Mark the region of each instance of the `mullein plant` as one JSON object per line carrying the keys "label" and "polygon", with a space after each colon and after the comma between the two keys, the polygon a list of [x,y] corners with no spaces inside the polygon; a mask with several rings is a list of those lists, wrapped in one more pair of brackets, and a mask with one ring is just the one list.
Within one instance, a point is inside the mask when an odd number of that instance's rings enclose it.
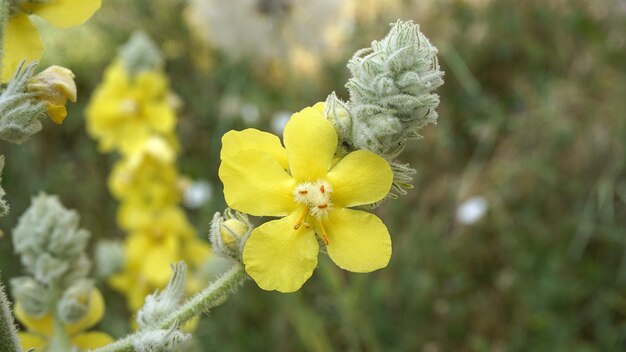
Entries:
{"label": "mullein plant", "polygon": [[[128,305],[132,311],[138,311],[147,295],[165,287],[172,272],[170,264],[183,260],[197,273],[186,281],[188,292],[197,292],[204,284],[199,270],[210,258],[210,249],[208,241],[199,239],[180,206],[181,198],[181,179],[176,166],[178,142],[175,132],[176,116],[174,104],[176,100],[169,90],[167,79],[162,70],[163,63],[159,51],[146,35],[138,33],[121,49],[119,57],[106,71],[104,82],[97,88],[87,109],[87,130],[98,142],[100,150],[104,152],[117,152],[121,157],[116,163],[109,178],[109,188],[112,194],[120,203],[117,217],[120,228],[126,232],[123,248],[123,263],[119,271],[103,269],[104,274],[109,274],[108,283],[126,296]],[[101,251],[115,252],[115,246],[110,244]],[[103,265],[111,266],[107,257]]]}
{"label": "mullein plant", "polygon": [[[326,101],[304,109],[291,117],[285,128],[282,141],[275,135],[254,129],[228,132],[223,136],[219,176],[224,185],[224,195],[229,208],[214,215],[209,236],[214,252],[231,260],[232,266],[223,276],[186,301],[182,300],[185,283],[185,266],[181,263],[174,265],[174,273],[166,288],[149,296],[137,315],[140,330],[95,352],[124,351],[165,351],[189,338],[178,328],[193,317],[222,303],[250,276],[261,289],[283,292],[295,292],[311,277],[317,264],[319,252],[326,253],[339,267],[352,272],[369,272],[386,267],[392,253],[391,236],[382,220],[368,211],[384,200],[405,194],[415,172],[410,166],[399,162],[398,157],[408,140],[417,138],[419,130],[438,118],[435,112],[439,99],[432,91],[443,83],[436,56],[437,51],[414,23],[397,21],[384,39],[373,42],[372,47],[357,52],[348,65],[353,76],[346,85],[350,93],[350,99],[344,103],[332,93]],[[276,217],[256,227],[249,220],[249,215]]]}
{"label": "mullein plant", "polygon": [[[67,100],[76,101],[76,87],[73,73],[68,69],[53,65],[36,75],[37,61],[43,53],[44,47],[37,30],[31,21],[30,16],[37,16],[57,27],[65,28],[78,25],[89,19],[100,6],[101,0],[68,1],[24,0],[0,0],[0,139],[13,143],[22,143],[42,129],[41,119],[47,116],[56,124],[61,124],[67,115],[65,105]],[[4,193],[0,185],[0,217],[9,210],[2,197]]]}
{"label": "mullein plant", "polygon": [[[43,51],[44,46],[40,39],[36,29],[30,21],[29,15],[37,15],[58,27],[69,27],[78,25],[89,19],[100,6],[100,0],[68,1],[48,1],[0,0],[0,139],[12,143],[23,143],[42,128],[41,119],[48,117],[56,124],[61,124],[67,115],[65,105],[67,100],[76,101],[76,87],[73,80],[74,76],[70,70],[57,66],[52,66],[36,75],[37,62]],[[59,330],[59,339],[54,344],[64,348],[71,343],[88,343],[83,338],[88,335],[74,336],[77,340],[68,341],[68,335],[59,328],[63,324],[56,318],[47,321],[45,325],[38,325],[42,310],[38,310],[36,316],[29,316],[27,311],[16,305],[16,314],[27,321],[34,322],[33,328],[38,333],[29,341],[36,345],[51,342],[43,337],[53,329]],[[10,311],[10,303],[0,282],[0,345],[4,351],[22,351]],[[0,217],[6,215],[9,209],[7,202],[3,199],[5,192],[0,184]],[[75,313],[70,317],[66,315],[60,319],[70,324],[77,323],[82,313]],[[0,155],[0,180],[5,161],[4,156]],[[76,327],[88,328],[83,321],[83,325],[75,325],[72,331],[74,335],[79,332]],[[50,321],[54,321],[56,327],[50,327]],[[89,302],[82,300],[82,308]],[[107,344],[108,340],[100,340],[101,344]],[[36,292],[30,291],[28,295],[33,296]],[[63,287],[55,286],[57,290]],[[65,302],[72,299],[68,297]]]}
{"label": "mullein plant", "polygon": [[15,316],[27,330],[18,334],[22,348],[26,350],[33,348],[42,351],[69,351],[73,349],[87,350],[103,346],[111,342],[112,338],[105,333],[94,331],[87,331],[98,323],[104,314],[104,301],[100,292],[89,277],[91,262],[85,251],[90,235],[88,231],[79,227],[79,215],[74,211],[64,208],[57,197],[41,194],[33,199],[31,205],[21,217],[12,235],[14,248],[20,258],[27,275],[12,279],[10,283],[15,304],[14,309]]}

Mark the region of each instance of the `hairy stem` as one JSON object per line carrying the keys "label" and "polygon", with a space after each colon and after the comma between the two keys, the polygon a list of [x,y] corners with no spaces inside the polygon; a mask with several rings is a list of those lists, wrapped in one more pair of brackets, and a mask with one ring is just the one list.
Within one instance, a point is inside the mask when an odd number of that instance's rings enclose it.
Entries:
{"label": "hairy stem", "polygon": [[4,37],[4,33],[9,14],[9,0],[0,0],[0,74],[4,68],[2,67],[3,49]]}
{"label": "hairy stem", "polygon": [[20,346],[18,337],[10,307],[10,303],[4,291],[4,286],[0,282],[0,347],[2,347],[2,351],[15,351],[20,352],[22,351]]}
{"label": "hairy stem", "polygon": [[[245,272],[241,264],[236,263],[228,272],[190,299],[175,311],[160,322],[159,327],[165,330],[181,326],[201,312],[206,311],[223,303],[228,296],[235,292],[238,287],[243,283],[246,278]],[[143,333],[139,331],[113,343],[95,350],[93,352],[128,352],[133,351],[133,343],[134,339]]]}

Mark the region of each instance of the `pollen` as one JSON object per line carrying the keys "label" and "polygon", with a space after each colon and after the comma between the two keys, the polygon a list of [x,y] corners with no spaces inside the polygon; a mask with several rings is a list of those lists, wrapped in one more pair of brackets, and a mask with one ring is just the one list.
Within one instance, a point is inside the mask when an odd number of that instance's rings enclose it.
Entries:
{"label": "pollen", "polygon": [[319,180],[314,182],[304,182],[297,185],[294,189],[293,194],[295,202],[306,205],[309,210],[308,213],[317,219],[321,219],[327,216],[329,211],[332,207],[331,195],[332,191],[332,186],[327,182],[323,180]]}

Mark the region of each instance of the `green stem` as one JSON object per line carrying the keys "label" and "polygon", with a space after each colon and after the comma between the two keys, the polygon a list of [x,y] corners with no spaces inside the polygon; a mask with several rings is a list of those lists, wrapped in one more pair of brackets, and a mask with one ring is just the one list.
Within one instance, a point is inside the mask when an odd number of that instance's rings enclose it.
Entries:
{"label": "green stem", "polygon": [[49,351],[68,351],[71,349],[71,345],[70,338],[65,329],[65,326],[56,315],[54,315],[53,324],[54,334],[49,344]]}
{"label": "green stem", "polygon": [[[228,272],[193,297],[159,323],[159,328],[166,330],[183,325],[201,312],[206,311],[219,305],[242,284],[246,278],[245,272],[241,264],[236,263]],[[135,339],[143,333],[140,331],[123,338],[108,345],[94,350],[91,352],[129,352],[133,351],[133,343]]]}
{"label": "green stem", "polygon": [[4,291],[4,286],[0,282],[0,347],[3,347],[2,351],[15,351],[20,352],[22,351],[17,334],[12,314],[11,315],[10,303]]}

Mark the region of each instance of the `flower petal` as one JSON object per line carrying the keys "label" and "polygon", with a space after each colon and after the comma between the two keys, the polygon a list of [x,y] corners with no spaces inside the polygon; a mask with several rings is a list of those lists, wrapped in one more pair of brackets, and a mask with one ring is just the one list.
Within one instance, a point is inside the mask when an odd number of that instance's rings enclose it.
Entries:
{"label": "flower petal", "polygon": [[231,156],[241,151],[252,149],[262,150],[272,155],[284,169],[288,169],[288,165],[287,154],[278,137],[272,134],[253,129],[248,129],[241,131],[228,131],[222,138],[221,158]]}
{"label": "flower petal", "polygon": [[86,314],[80,320],[73,324],[69,324],[65,326],[65,328],[68,334],[73,335],[77,333],[88,329],[96,325],[102,318],[105,310],[103,297],[99,289],[95,288],[91,292],[90,303]]}
{"label": "flower petal", "polygon": [[337,147],[337,135],[332,123],[325,118],[322,113],[314,108],[307,108],[293,115],[286,125],[284,132],[284,141],[287,152],[291,174],[297,182],[315,181],[324,178],[330,167],[335,152]]}
{"label": "flower petal", "polygon": [[25,9],[42,18],[54,26],[61,28],[66,28],[76,26],[85,22],[101,7],[101,0],[57,0],[39,4],[30,4],[24,5]]}
{"label": "flower petal", "polygon": [[20,344],[23,350],[27,351],[30,349],[34,349],[38,351],[44,348],[47,340],[40,336],[35,334],[22,332],[18,332],[18,336],[20,341]]}
{"label": "flower petal", "polygon": [[352,272],[370,272],[387,266],[391,256],[392,250],[390,235],[384,223],[375,215],[362,211],[340,208],[331,211],[328,217],[323,221],[326,228],[328,241],[327,250],[330,257],[339,267]]}
{"label": "flower petal", "polygon": [[224,194],[226,202],[233,209],[256,216],[284,216],[292,212],[296,208],[292,193],[295,183],[275,158],[268,153],[260,150],[249,149],[234,154],[226,153],[222,155],[222,162],[219,169],[219,176],[224,185]]}
{"label": "flower petal", "polygon": [[87,333],[83,333],[73,337],[71,340],[73,346],[78,347],[82,350],[90,350],[101,347],[113,342],[114,340],[111,336],[103,332],[89,332]]}
{"label": "flower petal", "polygon": [[388,193],[391,187],[393,180],[393,174],[387,161],[381,157],[371,152],[363,150],[358,150],[347,155],[338,162],[330,171],[326,176],[326,180],[332,185],[333,189],[332,199],[335,204],[340,207],[349,207],[366,204],[374,203],[384,198]]}
{"label": "flower petal", "polygon": [[31,61],[37,60],[41,57],[44,47],[36,28],[35,28],[26,15],[22,14],[18,14],[10,18],[6,25],[4,33],[4,49],[2,57],[2,63],[1,82],[8,82],[21,61],[25,59],[27,63]]}
{"label": "flower petal", "polygon": [[14,307],[14,312],[15,316],[29,331],[45,336],[52,336],[53,332],[53,320],[51,314],[47,314],[41,317],[37,317],[30,315],[24,311],[19,301],[17,301]]}
{"label": "flower petal", "polygon": [[247,241],[243,253],[243,260],[246,271],[255,281],[259,287],[265,290],[276,290],[284,293],[293,292],[299,289],[312,274],[317,264],[319,246],[313,229],[302,226],[297,230],[293,230],[299,214],[295,212],[289,216],[282,219],[267,222],[255,229]]}

